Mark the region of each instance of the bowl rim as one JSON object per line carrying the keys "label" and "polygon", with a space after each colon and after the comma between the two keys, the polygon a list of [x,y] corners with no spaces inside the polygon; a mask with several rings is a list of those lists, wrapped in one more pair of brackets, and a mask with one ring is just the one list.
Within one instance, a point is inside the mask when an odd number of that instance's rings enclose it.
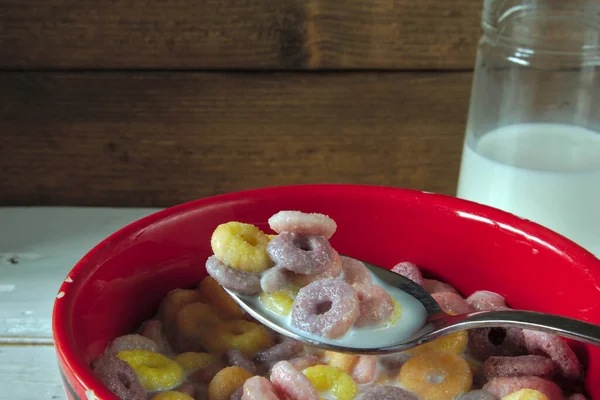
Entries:
{"label": "bowl rim", "polygon": [[[255,196],[265,195],[271,192],[288,195],[295,192],[301,193],[338,194],[342,190],[347,195],[365,195],[369,191],[368,196],[388,196],[420,202],[425,201],[430,202],[434,207],[456,212],[461,216],[497,225],[503,228],[528,237],[581,265],[600,269],[600,259],[573,241],[535,222],[495,208],[453,196],[419,190],[379,185],[357,184],[334,184],[323,183],[319,184],[299,184],[264,187],[216,195],[193,200],[169,207],[136,220],[124,226],[105,238],[91,249],[74,265],[65,278],[72,275],[81,276],[84,282],[94,265],[87,262],[109,243],[117,243],[126,237],[168,217],[188,212],[194,209]],[[72,308],[72,296],[63,295],[54,300],[52,316],[52,329],[56,352],[59,359],[72,374],[74,379],[86,390],[93,390],[97,398],[116,398],[111,392],[98,382],[89,367],[75,350],[74,338],[67,329],[69,317],[68,311]],[[72,287],[73,283],[64,280],[57,293],[71,292],[78,289]],[[61,374],[65,385],[69,384],[61,367]]]}

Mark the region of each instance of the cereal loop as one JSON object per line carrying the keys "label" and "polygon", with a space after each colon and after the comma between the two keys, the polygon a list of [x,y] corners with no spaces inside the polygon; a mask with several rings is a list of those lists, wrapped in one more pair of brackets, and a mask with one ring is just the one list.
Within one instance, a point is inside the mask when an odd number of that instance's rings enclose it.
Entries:
{"label": "cereal loop", "polygon": [[189,396],[189,395],[176,391],[167,391],[156,394],[152,398],[152,400],[194,400],[193,397]]}
{"label": "cereal loop", "polygon": [[360,355],[358,361],[352,371],[351,375],[355,382],[359,384],[364,384],[369,383],[373,381],[375,377],[377,362],[377,357],[370,355]]}
{"label": "cereal loop", "polygon": [[314,355],[307,355],[298,357],[289,360],[290,363],[295,369],[300,371],[312,366],[319,365],[323,365],[324,363],[320,358]]}
{"label": "cereal loop", "polygon": [[460,331],[453,334],[446,335],[431,341],[407,350],[404,352],[410,355],[416,355],[431,351],[452,353],[458,355],[462,354],[466,349],[468,341],[468,335],[466,331]]}
{"label": "cereal loop", "polygon": [[219,314],[223,319],[239,319],[244,317],[245,313],[231,297],[218,283],[214,278],[207,276],[201,282],[198,287],[201,293],[205,295],[216,309],[220,311]]}
{"label": "cereal loop", "polygon": [[483,291],[477,291],[472,294],[466,299],[467,303],[471,305],[475,310],[480,311],[489,311],[502,309],[506,308],[506,302],[503,296],[494,292],[482,290]]}
{"label": "cereal loop", "polygon": [[473,390],[459,397],[459,400],[498,400],[498,398],[494,395],[484,390]]}
{"label": "cereal loop", "polygon": [[143,336],[148,338],[154,341],[158,346],[158,352],[164,354],[170,352],[170,346],[167,338],[165,329],[162,321],[154,319],[146,321],[141,332]]}
{"label": "cereal loop", "polygon": [[466,314],[474,311],[472,307],[459,295],[453,292],[438,292],[431,295],[438,304],[443,311],[449,314],[453,315]]}
{"label": "cereal loop", "polygon": [[344,275],[343,277],[346,282],[352,285],[357,284],[368,284],[372,283],[372,276],[369,270],[362,261],[350,257],[344,256],[340,256],[341,260],[343,273]]}
{"label": "cereal loop", "polygon": [[388,292],[380,286],[371,284],[355,284],[353,286],[357,294],[359,302],[359,316],[354,325],[357,327],[380,325],[390,320],[395,307],[394,301]]}
{"label": "cereal loop", "polygon": [[116,357],[128,363],[134,370],[144,388],[149,391],[162,390],[173,388],[182,382],[184,377],[184,372],[182,367],[174,361],[163,355],[143,350],[123,350],[116,355]]}
{"label": "cereal loop", "polygon": [[229,400],[234,392],[240,387],[243,386],[246,380],[252,377],[251,373],[242,368],[234,366],[230,366],[219,371],[210,382],[208,388],[208,400]]}
{"label": "cereal loop", "polygon": [[544,356],[538,355],[522,355],[524,356],[509,357],[493,356],[486,359],[483,365],[483,374],[488,379],[500,376],[538,376],[549,379],[554,376],[557,368],[555,363],[550,359]]}
{"label": "cereal loop", "polygon": [[269,218],[268,222],[271,229],[278,233],[287,232],[295,233],[303,235],[320,236],[330,239],[337,229],[337,225],[334,220],[324,214],[314,213],[306,213],[299,211],[280,211]]}
{"label": "cereal loop", "polygon": [[458,291],[451,285],[437,280],[427,279],[422,279],[422,286],[429,294],[444,292],[453,292],[458,294]]}
{"label": "cereal loop", "polygon": [[129,334],[117,338],[112,341],[106,349],[105,354],[110,355],[115,355],[123,350],[145,350],[153,352],[160,352],[159,346],[152,340],[144,336],[136,334]]}
{"label": "cereal loop", "polygon": [[253,322],[242,320],[233,320],[218,323],[209,331],[203,334],[203,344],[210,352],[217,353],[222,353],[233,348],[238,349],[247,357],[253,357],[255,353],[266,349],[273,346],[274,343],[266,330],[263,326]]}
{"label": "cereal loop", "polygon": [[216,280],[222,286],[243,295],[253,295],[261,292],[260,276],[257,274],[231,268],[225,264],[214,255],[208,258],[205,265],[208,274]]}
{"label": "cereal loop", "polygon": [[198,391],[195,385],[189,382],[186,382],[172,390],[174,391],[182,393],[193,398],[195,398],[197,394]]}
{"label": "cereal loop", "polygon": [[251,273],[261,273],[273,264],[266,251],[267,244],[269,243],[269,238],[260,229],[253,225],[239,222],[228,222],[218,226],[213,233],[211,239],[211,245],[214,255],[229,267]]}
{"label": "cereal loop", "polygon": [[299,287],[303,287],[317,280],[329,278],[334,278],[339,277],[342,273],[342,262],[340,256],[334,249],[333,251],[332,262],[329,267],[325,269],[322,273],[314,275],[306,275],[293,273],[289,271],[291,283]]}
{"label": "cereal loop", "polygon": [[270,367],[277,362],[284,360],[288,360],[304,349],[301,343],[290,338],[285,337],[276,345],[264,351],[257,353],[254,358],[255,361]]}
{"label": "cereal loop", "polygon": [[264,377],[260,376],[255,376],[250,378],[244,383],[243,388],[243,393],[241,397],[242,400],[280,400],[279,396],[277,395],[275,387],[269,380]]}
{"label": "cereal loop", "polygon": [[125,362],[113,356],[107,355],[103,355],[93,363],[92,368],[97,378],[117,397],[122,400],[146,400],[146,392],[134,370]]}
{"label": "cereal loop", "polygon": [[505,328],[497,327],[495,328],[478,328],[468,330],[468,353],[477,360],[483,361],[491,356],[513,356],[524,355],[526,352],[523,331],[517,328]]}
{"label": "cereal loop", "polygon": [[391,271],[396,273],[409,279],[419,285],[423,285],[423,280],[421,272],[418,266],[411,262],[401,262],[392,267]]}
{"label": "cereal loop", "polygon": [[548,397],[542,393],[536,390],[530,389],[522,389],[517,391],[502,398],[502,400],[548,400]]}
{"label": "cereal loop", "polygon": [[217,310],[212,306],[208,304],[198,303],[193,303],[186,306],[179,312],[177,320],[177,327],[180,334],[193,343],[202,345],[202,337],[213,328],[211,327],[221,320]]}
{"label": "cereal loop", "polygon": [[543,378],[528,376],[526,377],[501,377],[493,378],[484,385],[483,389],[491,393],[500,398],[502,398],[522,389],[532,389],[542,393],[550,400],[565,400],[561,388],[553,382]]}
{"label": "cereal loop", "polygon": [[211,354],[206,353],[194,352],[187,352],[176,355],[173,359],[176,362],[187,372],[192,372],[201,368],[204,368],[213,363],[217,362],[217,357]]}
{"label": "cereal loop", "polygon": [[174,329],[177,316],[180,310],[185,306],[192,303],[202,302],[206,302],[207,298],[199,290],[178,289],[174,289],[167,294],[161,302],[159,309],[158,314],[169,339],[171,339],[170,335]]}
{"label": "cereal loop", "polygon": [[523,330],[525,345],[530,353],[535,353],[540,351],[548,355],[554,362],[558,366],[559,370],[564,377],[570,380],[576,380],[581,377],[582,367],[577,357],[564,339],[558,336],[543,332],[528,330]]}
{"label": "cereal loop", "polygon": [[374,386],[367,389],[356,397],[356,400],[419,400],[414,394],[408,391],[398,387],[392,386],[380,385],[382,386]]}
{"label": "cereal loop", "polygon": [[227,359],[228,366],[236,366],[245,369],[253,375],[257,373],[257,370],[255,364],[245,356],[242,353],[239,349],[234,348],[227,351],[225,355]]}
{"label": "cereal loop", "polygon": [[344,281],[330,278],[313,282],[300,290],[294,302],[291,318],[292,325],[304,331],[330,338],[336,338],[344,335],[359,317],[359,300],[355,289]]}
{"label": "cereal loop", "polygon": [[302,373],[297,370],[287,361],[280,361],[275,364],[271,370],[270,379],[272,383],[276,388],[277,392],[283,394],[282,398],[290,400],[319,400],[319,396],[318,393],[311,383],[311,381]]}
{"label": "cereal loop", "polygon": [[335,260],[335,254],[333,249],[325,237],[317,236],[303,236],[285,232],[280,234],[269,242],[267,246],[267,252],[277,266],[298,274],[309,275],[315,275],[323,273],[329,268]]}
{"label": "cereal loop", "polygon": [[285,269],[278,266],[269,269],[263,273],[260,279],[260,283],[262,291],[268,294],[270,294],[289,289],[292,284],[291,279],[291,272]]}
{"label": "cereal loop", "polygon": [[353,371],[354,367],[358,361],[359,357],[358,355],[334,352],[335,351],[325,351],[324,355],[327,360],[327,365],[338,368],[343,371],[349,374]]}
{"label": "cereal loop", "polygon": [[286,316],[290,314],[292,309],[294,300],[291,295],[290,291],[280,291],[273,293],[269,294],[264,292],[260,294],[259,299],[265,308],[277,314],[282,316]]}
{"label": "cereal loop", "polygon": [[320,392],[330,392],[337,400],[353,400],[359,391],[359,388],[355,381],[345,372],[338,368],[325,365],[318,365],[316,366],[308,368],[302,371],[308,378],[316,390]]}
{"label": "cereal loop", "polygon": [[470,390],[472,383],[472,374],[468,364],[465,360],[456,354],[430,351],[416,356],[410,359],[402,366],[399,376],[399,382],[406,389],[417,393],[422,400],[442,400],[453,399]]}

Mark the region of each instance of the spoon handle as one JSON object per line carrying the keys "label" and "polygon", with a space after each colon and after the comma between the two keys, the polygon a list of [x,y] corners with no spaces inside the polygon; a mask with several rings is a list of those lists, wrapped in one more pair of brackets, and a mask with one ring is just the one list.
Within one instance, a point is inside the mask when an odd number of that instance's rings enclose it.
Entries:
{"label": "spoon handle", "polygon": [[450,315],[446,314],[429,321],[439,329],[439,334],[447,334],[466,329],[493,327],[511,327],[541,331],[576,340],[598,346],[600,345],[600,326],[574,319],[551,314],[517,310],[502,310],[498,311],[485,311],[460,315]]}

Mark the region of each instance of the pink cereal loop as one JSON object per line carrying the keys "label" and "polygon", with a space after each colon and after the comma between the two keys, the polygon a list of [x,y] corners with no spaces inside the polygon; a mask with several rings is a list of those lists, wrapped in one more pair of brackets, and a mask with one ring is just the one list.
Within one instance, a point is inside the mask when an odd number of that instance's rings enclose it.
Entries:
{"label": "pink cereal loop", "polygon": [[570,380],[576,380],[581,377],[582,367],[577,357],[564,339],[560,337],[543,332],[528,330],[523,330],[525,345],[530,353],[534,353],[541,351],[549,356],[555,362],[563,376]]}
{"label": "pink cereal loop", "polygon": [[357,284],[368,284],[372,283],[372,277],[371,273],[362,261],[350,257],[344,256],[340,256],[343,274],[343,279],[348,283],[352,285]]}
{"label": "pink cereal loop", "polygon": [[537,376],[550,379],[554,376],[557,368],[555,363],[549,358],[539,355],[524,355],[522,356],[509,357],[497,356],[493,356],[484,361],[483,366],[483,374],[488,379],[495,377],[520,376]]}
{"label": "pink cereal loop", "polygon": [[245,381],[243,388],[243,393],[240,400],[280,400],[276,392],[276,388],[269,380],[264,377],[260,376],[253,376]]}
{"label": "pink cereal loop", "polygon": [[299,211],[280,211],[269,218],[268,222],[271,229],[278,233],[285,232],[297,233],[303,235],[322,236],[329,240],[337,230],[337,225],[334,220],[324,214],[314,213],[306,213]]}
{"label": "pink cereal loop", "polygon": [[431,295],[441,308],[444,312],[449,313],[456,315],[462,314],[466,314],[474,311],[470,305],[459,295],[453,292],[436,292]]}
{"label": "pink cereal loop", "polygon": [[287,361],[280,361],[274,365],[271,371],[270,379],[277,391],[285,396],[284,398],[291,400],[319,400],[320,398],[318,393],[306,376],[297,370]]}
{"label": "pink cereal loop", "polygon": [[361,355],[358,360],[352,371],[352,377],[356,383],[360,384],[364,384],[369,383],[373,381],[375,377],[377,362],[377,357],[372,355]]}
{"label": "pink cereal loop", "polygon": [[394,272],[411,280],[419,285],[423,285],[423,280],[421,272],[418,266],[411,262],[406,261],[396,264],[390,271]]}
{"label": "pink cereal loop", "polygon": [[430,279],[422,279],[422,286],[427,292],[431,294],[441,292],[453,292],[458,294],[458,291],[451,285],[447,283],[436,280]]}
{"label": "pink cereal loop", "polygon": [[381,286],[370,284],[355,284],[353,286],[356,291],[359,301],[359,316],[354,325],[358,327],[373,325],[379,325],[389,320],[394,310],[395,305],[390,294],[385,291]]}
{"label": "pink cereal loop", "polygon": [[480,311],[488,311],[502,309],[507,307],[506,302],[503,296],[497,293],[489,291],[481,290],[483,291],[477,291],[473,293],[467,297],[466,302],[472,306],[475,310]]}
{"label": "pink cereal loop", "polygon": [[483,390],[487,391],[495,395],[499,398],[502,398],[521,389],[531,389],[539,391],[548,397],[548,400],[564,400],[564,396],[561,388],[553,382],[543,378],[531,376],[525,376],[521,377],[501,377],[493,378],[484,385]]}

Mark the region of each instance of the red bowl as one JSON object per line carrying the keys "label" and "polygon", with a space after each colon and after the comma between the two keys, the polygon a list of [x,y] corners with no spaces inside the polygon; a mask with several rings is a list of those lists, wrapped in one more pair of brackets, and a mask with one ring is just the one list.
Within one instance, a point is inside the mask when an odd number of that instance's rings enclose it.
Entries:
{"label": "red bowl", "polygon": [[[169,208],[128,225],[96,246],[75,266],[61,287],[54,306],[53,329],[58,360],[66,391],[71,398],[117,399],[93,376],[89,363],[103,352],[109,340],[135,330],[140,323],[154,314],[161,299],[169,290],[180,287],[193,287],[206,275],[204,264],[211,252],[210,237],[217,224],[233,220],[256,224],[267,231],[267,218],[281,209],[289,209],[328,214],[338,223],[338,230],[330,242],[339,252],[388,268],[403,260],[411,260],[433,275],[454,285],[465,295],[484,288],[504,295],[512,307],[560,314],[600,324],[600,260],[564,237],[533,223],[501,211],[452,197],[402,189],[356,185],[302,185],[253,190],[212,197]],[[592,398],[600,398],[600,348],[572,343],[587,369],[587,389]]]}

